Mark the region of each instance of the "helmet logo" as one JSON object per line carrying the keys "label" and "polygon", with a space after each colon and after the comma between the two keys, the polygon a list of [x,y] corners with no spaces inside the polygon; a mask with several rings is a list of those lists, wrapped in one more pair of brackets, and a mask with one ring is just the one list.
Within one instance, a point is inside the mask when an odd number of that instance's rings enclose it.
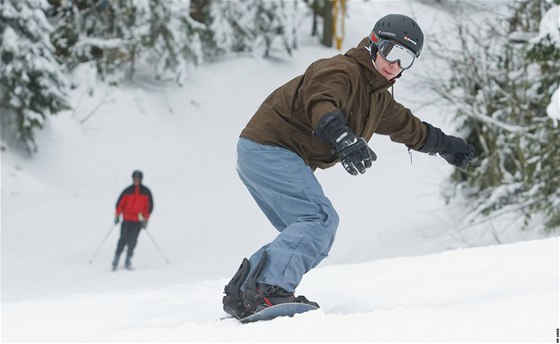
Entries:
{"label": "helmet logo", "polygon": [[396,34],[392,32],[380,31],[379,34],[381,36],[388,36],[395,37],[396,35]]}
{"label": "helmet logo", "polygon": [[374,31],[372,31],[370,37],[370,42],[371,42],[377,45],[379,41],[379,39],[377,35],[376,35]]}
{"label": "helmet logo", "polygon": [[415,45],[417,45],[417,42],[416,42],[407,36],[405,34],[404,39],[405,40],[414,44]]}

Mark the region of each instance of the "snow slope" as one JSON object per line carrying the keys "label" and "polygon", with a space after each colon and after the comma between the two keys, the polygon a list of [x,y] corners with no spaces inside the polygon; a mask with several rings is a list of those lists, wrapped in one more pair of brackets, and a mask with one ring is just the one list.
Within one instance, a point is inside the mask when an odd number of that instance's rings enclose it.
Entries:
{"label": "snow slope", "polygon": [[[311,61],[337,53],[303,37],[302,46],[291,58],[262,59],[244,56],[195,67],[183,89],[156,82],[147,75],[138,75],[134,84],[117,88],[98,84],[84,68],[75,74],[82,86],[73,91],[74,110],[53,117],[38,137],[39,152],[32,158],[23,157],[10,149],[2,153],[2,341],[104,342],[109,341],[158,342],[219,341],[261,342],[268,341],[455,341],[553,341],[558,323],[558,238],[479,248],[451,250],[499,242],[512,242],[546,237],[542,233],[507,231],[511,224],[505,221],[493,223],[488,231],[459,231],[461,210],[445,206],[439,192],[451,168],[441,159],[413,153],[413,165],[405,147],[378,136],[371,141],[379,159],[367,174],[353,178],[339,166],[316,173],[342,218],[330,258],[305,277],[298,291],[321,304],[321,311],[272,322],[241,326],[235,320],[217,321],[223,314],[220,301],[223,287],[243,259],[276,235],[235,174],[235,143],[241,129],[265,97],[280,84],[303,72]],[[132,169],[144,170],[144,182],[154,192],[155,208],[148,229],[171,263],[167,264],[148,237],[142,232],[134,259],[135,271],[108,271],[119,230],[111,227],[117,195],[130,183]],[[422,4],[405,1],[351,2],[348,14],[344,49],[350,48],[368,33],[375,19],[390,12],[403,12],[444,27],[449,21],[444,14]],[[435,107],[427,91],[419,92],[413,83],[431,68],[428,54],[395,85],[395,97],[423,119],[454,133],[443,109]],[[106,233],[110,235],[91,264],[87,264]]]}
{"label": "snow slope", "polygon": [[[94,292],[47,298],[31,302],[23,301],[3,305],[3,341],[104,342],[211,342],[303,342],[307,341],[334,342],[552,342],[558,322],[558,240],[554,238],[507,245],[454,251],[418,257],[404,257],[350,265],[334,265],[312,271],[299,288],[302,293],[313,296],[322,306],[321,310],[274,321],[243,325],[232,319],[218,321],[223,314],[219,305],[220,291],[227,279],[206,280],[193,283],[169,285],[164,287],[116,292]],[[146,274],[144,270],[133,274]]]}

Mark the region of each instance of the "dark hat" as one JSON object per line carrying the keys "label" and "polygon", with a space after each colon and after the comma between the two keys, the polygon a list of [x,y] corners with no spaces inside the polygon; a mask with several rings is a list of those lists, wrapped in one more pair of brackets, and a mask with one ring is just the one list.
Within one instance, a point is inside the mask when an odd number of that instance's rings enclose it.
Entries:
{"label": "dark hat", "polygon": [[133,180],[135,178],[137,178],[143,179],[143,173],[139,170],[135,170],[136,171],[133,171],[132,176]]}

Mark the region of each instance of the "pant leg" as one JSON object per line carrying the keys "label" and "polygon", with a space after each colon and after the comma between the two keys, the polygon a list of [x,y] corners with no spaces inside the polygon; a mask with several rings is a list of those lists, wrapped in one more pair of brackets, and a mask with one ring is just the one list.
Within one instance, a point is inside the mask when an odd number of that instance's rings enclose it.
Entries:
{"label": "pant leg", "polygon": [[251,268],[257,264],[264,250],[268,252],[268,260],[258,282],[280,286],[288,291],[294,292],[305,273],[319,264],[327,255],[334,240],[339,221],[338,215],[329,201],[312,171],[299,156],[289,150],[279,147],[264,145],[242,138],[238,143],[238,172],[244,183],[248,184],[252,195],[257,195],[256,200],[269,219],[271,213],[286,226],[274,226],[281,232],[272,242],[264,246],[250,257]]}
{"label": "pant leg", "polygon": [[243,182],[261,210],[265,215],[271,224],[279,231],[284,230],[287,226],[279,216],[271,205],[267,201],[266,199],[262,197],[256,189],[252,186],[250,182],[246,181],[242,173],[238,172],[239,176],[242,181]]}
{"label": "pant leg", "polygon": [[140,222],[130,222],[128,238],[127,243],[127,257],[132,257],[136,246],[138,237],[141,230],[142,223]]}
{"label": "pant leg", "polygon": [[122,221],[121,226],[120,237],[117,244],[116,255],[120,255],[123,251],[128,240],[128,235],[129,231],[128,230],[128,221]]}

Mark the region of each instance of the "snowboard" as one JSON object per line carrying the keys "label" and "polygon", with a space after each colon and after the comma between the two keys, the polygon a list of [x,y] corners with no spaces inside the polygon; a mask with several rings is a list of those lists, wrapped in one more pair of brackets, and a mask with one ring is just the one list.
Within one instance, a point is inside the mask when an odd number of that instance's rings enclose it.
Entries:
{"label": "snowboard", "polygon": [[265,308],[262,310],[239,320],[242,323],[249,323],[266,320],[270,320],[274,319],[278,317],[287,316],[291,317],[298,314],[318,309],[317,307],[303,303],[284,303]]}

